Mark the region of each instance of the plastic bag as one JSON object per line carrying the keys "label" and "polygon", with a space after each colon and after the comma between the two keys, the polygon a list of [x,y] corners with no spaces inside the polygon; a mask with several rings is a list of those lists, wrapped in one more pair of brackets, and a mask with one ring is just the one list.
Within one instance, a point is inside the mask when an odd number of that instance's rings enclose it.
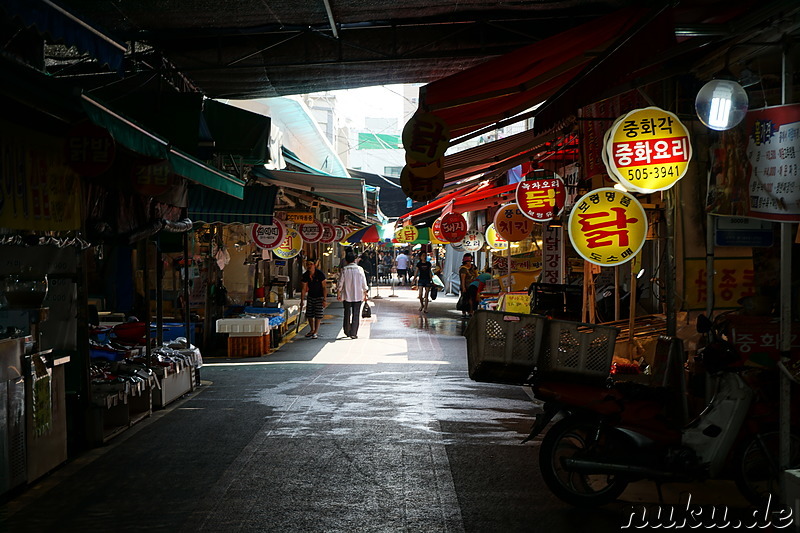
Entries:
{"label": "plastic bag", "polygon": [[437,285],[433,284],[431,288],[430,293],[430,298],[431,300],[435,300],[437,298],[438,292],[439,289]]}
{"label": "plastic bag", "polygon": [[371,309],[368,303],[364,302],[361,315],[362,318],[370,318],[371,316]]}
{"label": "plastic bag", "polygon": [[459,298],[456,305],[456,309],[460,311],[465,312],[470,311],[470,308],[467,294],[463,291],[459,296]]}

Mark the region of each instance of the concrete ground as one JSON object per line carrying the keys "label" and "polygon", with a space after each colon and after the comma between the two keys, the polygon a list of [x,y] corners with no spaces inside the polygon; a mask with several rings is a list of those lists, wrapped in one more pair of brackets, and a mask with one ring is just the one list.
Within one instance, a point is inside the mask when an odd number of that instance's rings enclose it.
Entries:
{"label": "concrete ground", "polygon": [[[536,409],[521,387],[476,383],[467,378],[464,322],[455,308],[456,297],[440,295],[422,315],[411,289],[380,287],[371,318],[362,321],[358,340],[342,337],[340,304],[331,305],[320,329],[321,339],[306,339],[301,332],[272,355],[255,358],[207,358],[201,372],[204,385],[103,446],[74,459],[0,507],[0,531],[21,532],[436,532],[617,531],[627,522],[635,502],[658,503],[653,484],[635,483],[620,501],[600,509],[577,510],[557,500],[544,485],[537,466],[538,440],[523,445]],[[708,503],[741,507],[742,501],[727,483],[665,487],[665,503],[678,505],[688,493]]]}

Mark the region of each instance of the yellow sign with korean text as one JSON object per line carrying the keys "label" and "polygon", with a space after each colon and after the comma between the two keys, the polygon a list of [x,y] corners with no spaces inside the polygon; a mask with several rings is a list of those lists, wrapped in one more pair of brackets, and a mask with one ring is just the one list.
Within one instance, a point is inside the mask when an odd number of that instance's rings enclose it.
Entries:
{"label": "yellow sign with korean text", "polygon": [[415,226],[404,226],[397,229],[395,233],[395,238],[397,242],[404,243],[411,243],[419,238],[419,232]]}
{"label": "yellow sign with korean text", "polygon": [[281,244],[272,249],[275,255],[282,259],[289,259],[297,256],[302,248],[303,241],[298,231],[292,228],[288,228],[286,237],[281,242]]}
{"label": "yellow sign with korean text", "polygon": [[450,137],[449,129],[445,121],[432,113],[418,113],[413,115],[406,124],[402,132],[402,141],[407,157],[418,163],[431,163],[442,158],[449,145]]}
{"label": "yellow sign with korean text", "polygon": [[589,262],[602,266],[613,266],[622,264],[634,258],[644,245],[648,227],[646,213],[637,199],[630,194],[613,188],[601,188],[588,193],[577,200],[570,214],[568,226],[569,237],[576,252]]}
{"label": "yellow sign with korean text", "polygon": [[516,202],[512,202],[499,208],[494,217],[494,224],[495,230],[501,237],[510,242],[515,242],[522,241],[532,233],[535,223],[523,213]]}
{"label": "yellow sign with korean text", "polygon": [[[714,309],[735,308],[740,307],[739,300],[746,297],[755,295],[755,274],[752,258],[714,258]],[[705,309],[708,294],[706,258],[684,259],[684,291],[685,299],[683,309],[689,310],[696,309]]]}
{"label": "yellow sign with korean text", "polygon": [[674,114],[657,107],[649,107],[631,111],[612,125],[605,147],[609,173],[616,176],[626,189],[643,193],[647,193],[669,189],[686,174],[692,154],[692,149],[688,130]]}
{"label": "yellow sign with korean text", "polygon": [[314,222],[314,212],[285,212],[285,221],[293,222],[299,224],[310,224]]}
{"label": "yellow sign with korean text", "polygon": [[530,296],[525,292],[509,292],[501,295],[498,305],[498,310],[505,312],[526,314],[530,314]]}
{"label": "yellow sign with korean text", "polygon": [[485,234],[486,243],[494,250],[506,250],[509,246],[509,242],[498,235],[496,231],[493,223],[487,227]]}

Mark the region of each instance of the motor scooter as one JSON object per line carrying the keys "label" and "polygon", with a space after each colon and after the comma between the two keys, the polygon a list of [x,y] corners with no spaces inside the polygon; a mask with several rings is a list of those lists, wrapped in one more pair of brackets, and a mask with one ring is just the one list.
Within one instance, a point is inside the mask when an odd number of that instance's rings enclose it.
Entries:
{"label": "motor scooter", "polygon": [[[619,380],[605,386],[559,381],[533,375],[531,385],[535,398],[543,402],[543,411],[537,417],[527,441],[545,432],[539,452],[541,474],[549,489],[563,501],[578,506],[603,505],[617,499],[631,482],[648,478],[660,485],[665,482],[694,481],[719,478],[734,478],[742,494],[755,504],[762,504],[769,496],[780,497],[780,470],[777,464],[778,452],[777,385],[772,382],[778,370],[759,370],[743,365],[738,353],[720,332],[719,326],[703,316],[698,319],[698,329],[707,340],[696,359],[706,368],[711,399],[691,423],[684,424],[683,365],[681,360],[677,373],[682,386],[651,386]],[[791,468],[800,466],[800,436],[791,434]],[[557,415],[562,418],[549,427]]]}

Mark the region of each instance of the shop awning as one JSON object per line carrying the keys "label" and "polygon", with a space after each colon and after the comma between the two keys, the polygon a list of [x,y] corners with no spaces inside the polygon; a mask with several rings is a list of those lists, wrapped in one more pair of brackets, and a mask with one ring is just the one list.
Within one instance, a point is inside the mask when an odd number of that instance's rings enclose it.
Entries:
{"label": "shop awning", "polygon": [[81,98],[83,108],[94,123],[108,130],[116,142],[132,151],[155,159],[168,160],[175,173],[204,186],[235,197],[239,199],[243,197],[244,182],[235,176],[214,168],[180,150],[171,147],[167,140],[151,132],[96,100],[84,94]]}
{"label": "shop awning", "polygon": [[53,41],[64,44],[69,47],[73,46],[116,71],[121,71],[124,54],[127,49],[126,45],[113,39],[89,23],[49,0],[4,0],[1,7],[11,16],[19,17],[25,26],[34,27],[41,35],[48,35]]}
{"label": "shop awning", "polygon": [[277,188],[257,184],[244,187],[242,200],[204,187],[190,187],[189,192],[189,205],[188,210],[189,218],[194,222],[233,224],[238,223],[244,224],[257,223],[263,224],[270,223],[274,212],[274,207]]}
{"label": "shop awning", "polygon": [[298,172],[283,170],[269,170],[260,165],[253,168],[253,173],[261,183],[283,187],[307,193],[320,199],[322,203],[350,211],[361,217],[367,217],[367,199],[363,180],[349,177],[339,177],[315,173]]}
{"label": "shop awning", "polygon": [[[540,111],[535,125],[538,131],[549,129],[556,121],[589,102],[581,102],[584,96],[592,97],[597,95],[598,84],[607,85],[630,73],[641,58],[674,42],[674,26],[652,9],[631,7],[595,20],[424,86],[420,89],[420,109],[432,112],[449,124],[452,139],[508,118],[548,101],[541,111],[548,113],[548,120],[542,120]],[[610,69],[606,60],[612,55],[619,58]],[[547,100],[557,96],[559,101],[558,106]],[[556,106],[561,112],[553,119],[552,112]],[[573,80],[580,80],[580,87],[575,87]],[[602,69],[602,78],[597,74]],[[603,62],[603,69],[597,68]]]}
{"label": "shop awning", "polygon": [[241,162],[245,164],[262,165],[269,159],[268,146],[271,127],[271,118],[213,100],[208,99],[203,102],[203,116],[214,141],[214,147],[213,151],[219,154],[228,154],[241,157]]}

